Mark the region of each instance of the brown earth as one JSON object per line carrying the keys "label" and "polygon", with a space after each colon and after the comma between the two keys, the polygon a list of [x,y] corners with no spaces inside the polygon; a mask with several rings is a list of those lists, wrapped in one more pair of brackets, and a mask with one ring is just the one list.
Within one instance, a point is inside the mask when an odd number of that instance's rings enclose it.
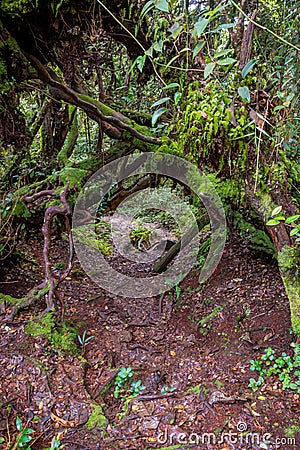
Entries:
{"label": "brown earth", "polygon": [[[84,274],[76,262],[68,280],[59,285],[59,296],[63,305],[65,319],[77,325],[81,337],[84,331],[93,338],[87,343],[84,354],[72,356],[52,348],[44,336],[34,337],[25,333],[24,328],[28,319],[38,315],[46,306],[41,303],[23,312],[11,322],[1,324],[0,386],[0,435],[7,440],[0,448],[7,449],[9,438],[12,443],[17,435],[15,423],[17,415],[24,425],[34,429],[32,450],[48,448],[53,437],[59,434],[65,449],[149,449],[153,448],[232,449],[251,449],[300,448],[300,433],[292,435],[291,427],[299,425],[300,395],[291,390],[283,390],[277,377],[269,378],[256,393],[248,387],[249,377],[257,378],[257,373],[250,371],[250,360],[258,358],[269,345],[279,354],[284,351],[292,355],[291,343],[296,339],[290,332],[289,306],[276,264],[269,258],[252,250],[234,234],[228,240],[221,263],[209,281],[199,288],[197,270],[193,270],[177,289],[168,293],[162,298],[135,299],[119,297],[104,292]],[[42,244],[40,239],[32,237],[22,249],[23,255],[18,261],[10,261],[2,270],[0,286],[1,292],[20,297],[43,278]],[[120,368],[132,366],[135,380],[141,380],[146,389],[136,399],[128,400],[128,394],[116,399],[113,394],[115,377]],[[89,430],[86,423],[95,404],[101,405],[107,421]],[[64,241],[54,240],[53,262],[63,261],[68,246]],[[10,312],[10,305],[1,311],[3,318]]]}

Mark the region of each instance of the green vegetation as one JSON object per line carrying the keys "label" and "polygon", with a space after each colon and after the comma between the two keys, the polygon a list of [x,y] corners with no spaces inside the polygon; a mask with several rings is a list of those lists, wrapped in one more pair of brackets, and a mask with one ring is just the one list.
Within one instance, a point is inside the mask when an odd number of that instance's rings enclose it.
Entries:
{"label": "green vegetation", "polygon": [[300,348],[299,344],[292,344],[294,353],[291,357],[284,352],[279,356],[276,356],[276,352],[270,347],[264,350],[263,354],[261,355],[259,359],[250,361],[250,370],[258,372],[259,376],[257,380],[253,378],[250,379],[249,386],[255,392],[263,385],[268,377],[275,376],[281,383],[283,390],[288,389],[292,389],[299,393],[300,393]]}
{"label": "green vegetation", "polygon": [[117,398],[121,395],[124,401],[126,396],[136,396],[140,394],[145,388],[142,384],[141,380],[131,381],[131,380],[134,375],[133,369],[129,366],[130,367],[122,367],[119,371],[116,377],[115,382],[114,397]]}
{"label": "green vegetation", "polygon": [[206,316],[201,318],[201,319],[196,317],[190,316],[188,317],[189,319],[197,324],[197,328],[199,329],[200,333],[204,335],[208,334],[209,331],[212,325],[211,324],[212,319],[218,315],[221,310],[222,312],[223,307],[219,305],[216,305],[213,309],[211,313]]}
{"label": "green vegetation", "polygon": [[72,326],[65,324],[61,326],[57,326],[55,320],[53,312],[49,312],[44,315],[41,319],[37,318],[32,319],[26,324],[25,328],[25,332],[35,337],[42,335],[48,339],[50,345],[58,350],[65,351],[76,356],[79,352],[77,344],[78,335],[76,329]]}
{"label": "green vegetation", "polygon": [[83,336],[78,335],[77,337],[80,344],[82,348],[82,355],[84,355],[86,347],[86,346],[90,340],[94,338],[94,336],[91,336],[87,337],[86,334],[86,330],[85,330],[82,335]]}
{"label": "green vegetation", "polygon": [[97,428],[103,429],[105,428],[107,424],[107,420],[105,414],[104,414],[102,405],[98,404],[91,404],[90,406],[92,411],[88,421],[85,426],[90,430]]}
{"label": "green vegetation", "polygon": [[148,249],[150,246],[150,238],[152,231],[146,227],[144,226],[139,226],[130,231],[130,232],[129,236],[132,243],[140,250],[144,249]]}
{"label": "green vegetation", "polygon": [[72,231],[77,240],[99,251],[104,255],[108,256],[112,254],[113,246],[111,242],[111,229],[109,224],[103,221],[99,221],[98,223],[94,224],[90,223],[77,227]]}

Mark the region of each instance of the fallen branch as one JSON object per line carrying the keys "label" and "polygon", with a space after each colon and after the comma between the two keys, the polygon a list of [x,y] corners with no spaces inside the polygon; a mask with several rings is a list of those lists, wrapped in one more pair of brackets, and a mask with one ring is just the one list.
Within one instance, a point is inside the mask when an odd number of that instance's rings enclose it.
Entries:
{"label": "fallen branch", "polygon": [[[68,189],[69,183],[68,183],[61,192],[60,197],[61,202],[63,206],[49,206],[46,210],[44,219],[44,223],[42,228],[42,232],[44,236],[44,243],[43,254],[45,265],[45,269],[46,283],[49,284],[49,291],[47,295],[47,307],[46,312],[48,312],[54,307],[53,300],[53,296],[55,288],[69,273],[71,269],[73,256],[73,243],[71,235],[71,229],[68,215],[69,216],[71,212],[70,207],[66,199],[66,194]],[[69,258],[69,262],[67,268],[64,273],[56,283],[51,270],[51,266],[49,258],[49,254],[51,241],[50,239],[51,225],[53,218],[59,214],[65,217],[66,230],[68,234],[69,238],[69,245],[70,249]]]}

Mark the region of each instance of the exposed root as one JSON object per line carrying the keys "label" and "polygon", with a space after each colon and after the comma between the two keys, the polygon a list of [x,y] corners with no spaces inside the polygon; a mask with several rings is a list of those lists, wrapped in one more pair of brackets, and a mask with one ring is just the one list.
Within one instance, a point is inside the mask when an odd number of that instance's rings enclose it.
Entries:
{"label": "exposed root", "polygon": [[[54,303],[53,299],[57,287],[68,275],[72,267],[73,255],[73,241],[71,233],[71,227],[69,218],[71,211],[68,203],[66,197],[69,185],[69,182],[60,192],[60,199],[62,206],[50,206],[46,209],[44,219],[42,230],[44,237],[43,257],[45,264],[45,280],[40,284],[32,289],[27,296],[20,300],[17,305],[13,308],[11,315],[7,319],[7,321],[12,321],[17,314],[22,310],[32,305],[44,297],[46,297],[46,308],[42,315],[54,309]],[[58,215],[64,215],[66,232],[67,232],[69,240],[69,257],[67,266],[62,275],[58,278],[52,273],[52,269],[50,261],[51,231],[51,225],[54,217]],[[42,197],[55,195],[55,191],[47,189],[36,193],[23,199],[29,203],[33,202]],[[62,314],[64,314],[64,308],[61,300]]]}

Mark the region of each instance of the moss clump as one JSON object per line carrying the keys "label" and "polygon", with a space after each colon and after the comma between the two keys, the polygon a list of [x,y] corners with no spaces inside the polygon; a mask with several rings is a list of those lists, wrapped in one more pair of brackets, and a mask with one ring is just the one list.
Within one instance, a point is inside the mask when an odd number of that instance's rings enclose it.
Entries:
{"label": "moss clump", "polygon": [[31,319],[25,327],[25,332],[35,337],[43,335],[47,338],[51,346],[59,350],[62,350],[74,355],[78,354],[79,350],[77,344],[77,333],[76,328],[65,325],[61,327],[57,327],[55,321],[54,317],[53,312],[46,313],[38,322],[38,319]]}
{"label": "moss clump", "polygon": [[103,408],[102,405],[95,404],[91,404],[92,413],[91,414],[87,423],[86,422],[86,427],[90,430],[94,428],[98,428],[103,429],[107,426],[107,421],[106,417],[103,412]]}
{"label": "moss clump", "polygon": [[300,335],[300,278],[299,274],[300,258],[300,252],[298,248],[293,248],[286,245],[280,251],[277,256],[278,260],[278,264],[283,282],[288,296],[290,305],[291,317],[292,328],[295,334]]}
{"label": "moss clump", "polygon": [[61,165],[66,166],[75,146],[78,136],[78,122],[77,111],[75,107],[70,105],[69,110],[69,114],[72,115],[74,110],[74,115],[72,123],[68,134],[64,144],[57,156],[58,160],[61,164]]}
{"label": "moss clump", "polygon": [[82,187],[84,182],[87,175],[87,171],[85,170],[80,169],[71,167],[66,167],[63,169],[57,174],[62,182],[66,185],[68,181],[69,183],[69,188],[71,188],[75,186],[78,188]]}
{"label": "moss clump", "polygon": [[73,229],[73,234],[75,241],[80,242],[100,251],[103,255],[108,256],[112,254],[113,246],[110,242],[110,233],[107,229],[108,224],[104,222],[101,222],[96,224],[86,224],[79,227]]}
{"label": "moss clump", "polygon": [[295,425],[291,425],[290,427],[285,430],[285,436],[287,437],[291,437],[291,438],[295,436],[293,435],[300,433],[300,426]]}

